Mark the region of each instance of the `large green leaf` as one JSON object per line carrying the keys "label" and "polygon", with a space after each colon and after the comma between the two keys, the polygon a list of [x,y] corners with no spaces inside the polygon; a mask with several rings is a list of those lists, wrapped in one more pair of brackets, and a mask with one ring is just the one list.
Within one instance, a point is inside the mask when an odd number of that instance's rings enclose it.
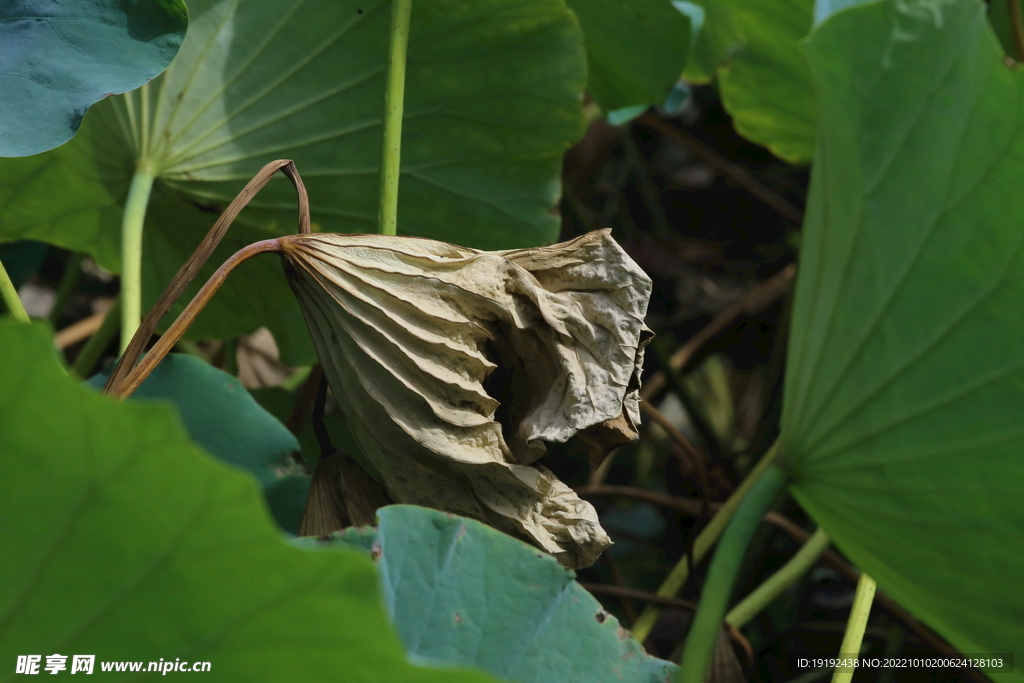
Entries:
{"label": "large green leaf", "polygon": [[606,111],[641,105],[662,105],[682,73],[695,31],[690,18],[675,8],[669,0],[566,0],[578,17],[585,36],[588,65],[587,93]]}
{"label": "large green leaf", "polygon": [[342,533],[340,539],[358,547],[373,549],[381,572],[387,609],[408,651],[421,659],[477,666],[501,678],[519,683],[614,683],[667,683],[677,667],[668,662],[651,657],[588,592],[573,580],[575,574],[535,548],[473,520],[415,506],[390,506],[379,510],[379,531],[352,529]]}
{"label": "large green leaf", "polygon": [[87,108],[105,97],[137,88],[164,71],[173,59],[185,35],[188,17],[183,0],[139,0],[129,3],[122,0],[6,0],[0,4],[0,156],[25,156],[42,152],[68,141],[77,131]]}
{"label": "large green leaf", "polygon": [[493,680],[480,673],[421,669],[407,664],[401,645],[386,621],[373,565],[353,552],[300,550],[286,545],[266,514],[255,479],[215,461],[190,442],[168,406],[139,403],[119,404],[75,383],[59,368],[50,337],[42,327],[19,324],[0,320],[0,347],[5,351],[5,370],[0,375],[0,544],[0,680],[14,680],[17,655],[59,655],[94,654],[98,674],[103,661],[156,661],[160,659],[212,662],[205,678],[215,681],[380,681],[481,682]]}
{"label": "large green leaf", "polygon": [[[120,210],[136,163],[141,160],[154,167],[158,180],[146,225],[145,292],[150,302],[224,207],[261,165],[280,157],[293,158],[309,189],[314,221],[322,231],[373,232],[375,228],[389,2],[352,0],[193,0],[191,28],[176,60],[160,78],[127,97],[111,98],[94,107],[72,144],[36,158],[0,161],[0,240],[29,236],[93,254],[108,269],[119,271]],[[553,241],[559,233],[555,207],[562,152],[582,131],[581,97],[586,69],[581,32],[562,0],[421,0],[414,7],[410,37],[398,231],[484,248],[529,246]],[[313,359],[302,321],[273,259],[257,260],[238,276],[233,276],[195,328],[194,337],[225,337],[268,324],[291,362]],[[266,187],[245,212],[230,246],[295,231],[295,192],[282,177]]]}
{"label": "large green leaf", "polygon": [[746,0],[694,0],[706,10],[705,22],[684,75],[691,81],[703,83],[718,75],[722,100],[739,133],[756,143],[765,146],[782,159],[795,163],[810,162],[814,150],[815,120],[815,98],[809,69],[800,42],[811,30],[814,8],[814,0],[772,0],[768,2],[750,2]]}
{"label": "large green leaf", "polygon": [[[164,399],[174,404],[191,438],[212,454],[225,461],[248,470],[265,486],[279,479],[275,470],[283,465],[288,456],[299,449],[298,441],[278,419],[258,404],[238,379],[193,356],[181,354],[170,354],[161,362],[132,395],[129,400]],[[110,373],[106,372],[90,378],[88,383],[96,389],[101,389]]]}
{"label": "large green leaf", "polygon": [[821,111],[817,159],[804,235],[785,390],[782,454],[792,465],[794,494],[842,549],[886,591],[967,653],[1020,652],[1024,642],[1024,554],[1024,265],[1024,195],[1019,190],[1024,171],[1024,72],[1007,68],[981,4],[972,0],[894,0],[849,7],[819,26],[808,45]]}

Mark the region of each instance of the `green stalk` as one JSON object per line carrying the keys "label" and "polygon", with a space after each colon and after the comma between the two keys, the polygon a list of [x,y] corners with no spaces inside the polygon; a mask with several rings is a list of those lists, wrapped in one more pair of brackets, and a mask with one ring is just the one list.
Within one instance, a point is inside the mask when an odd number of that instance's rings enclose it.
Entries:
{"label": "green stalk", "polygon": [[73,369],[80,378],[88,378],[116,332],[118,328],[121,298],[119,296],[110,307],[99,329],[88,340],[79,352],[73,364]]}
{"label": "green stalk", "polygon": [[0,261],[0,295],[8,311],[12,317],[21,322],[31,322],[27,312],[9,275]]}
{"label": "green stalk", "polygon": [[[876,590],[876,582],[863,571],[858,581],[850,616],[840,648],[840,658],[853,658],[859,656],[865,630]],[[850,683],[856,667],[837,667],[833,673],[832,683]]]}
{"label": "green stalk", "polygon": [[773,574],[726,614],[725,621],[736,628],[740,628],[769,605],[773,601],[788,587],[800,579],[815,563],[829,544],[829,538],[823,529],[819,528],[787,563]]}
{"label": "green stalk", "polygon": [[81,253],[73,253],[68,260],[56,291],[54,303],[49,316],[50,322],[55,325],[74,291],[80,279],[82,262],[85,256]]}
{"label": "green stalk", "polygon": [[392,0],[389,56],[388,61],[384,111],[380,185],[379,234],[397,235],[397,207],[400,166],[401,138],[403,113],[407,48],[412,4],[412,0]]}
{"label": "green stalk", "polygon": [[[770,466],[774,460],[778,451],[777,441],[762,458],[697,537],[693,545],[693,565],[698,564],[715,543],[754,484]],[[689,566],[685,555],[677,563],[666,578],[657,592],[660,597],[674,598],[687,580]],[[632,635],[641,643],[645,641],[661,614],[662,608],[649,604],[643,611],[631,630]]]}
{"label": "green stalk", "polygon": [[692,625],[686,640],[680,666],[676,679],[677,683],[703,683],[711,662],[713,651],[733,589],[735,581],[751,538],[777,495],[786,483],[786,473],[781,467],[771,466],[758,479],[740,504],[724,533],[714,556]]}
{"label": "green stalk", "polygon": [[122,230],[121,319],[120,351],[123,352],[141,324],[142,294],[141,274],[143,243],[143,230],[145,215],[155,176],[154,171],[150,165],[140,162],[132,179],[123,215]]}

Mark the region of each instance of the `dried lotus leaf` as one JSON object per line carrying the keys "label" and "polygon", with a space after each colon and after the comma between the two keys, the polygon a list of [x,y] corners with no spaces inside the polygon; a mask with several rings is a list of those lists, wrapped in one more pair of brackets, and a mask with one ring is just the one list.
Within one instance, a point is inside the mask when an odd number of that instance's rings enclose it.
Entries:
{"label": "dried lotus leaf", "polygon": [[368,458],[372,459],[393,499],[474,517],[505,531],[523,535],[570,567],[589,566],[610,543],[593,508],[546,469],[532,464],[545,453],[544,442],[563,442],[582,431],[594,444],[606,436],[614,444],[635,438],[639,416],[638,393],[644,346],[650,334],[643,323],[652,282],[604,230],[591,233],[566,243],[544,248],[485,252],[421,238],[372,235],[314,234],[280,238],[289,281],[299,301],[330,385]]}

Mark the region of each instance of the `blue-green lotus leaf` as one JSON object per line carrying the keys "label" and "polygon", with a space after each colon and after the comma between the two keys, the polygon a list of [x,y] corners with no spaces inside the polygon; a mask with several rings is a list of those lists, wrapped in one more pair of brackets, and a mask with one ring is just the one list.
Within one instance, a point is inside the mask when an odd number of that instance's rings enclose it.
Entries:
{"label": "blue-green lotus leaf", "polygon": [[89,106],[106,97],[136,89],[165,70],[176,54],[184,38],[188,21],[187,10],[182,0],[4,0],[0,5],[0,156],[24,156],[39,153],[65,143],[76,133]]}
{"label": "blue-green lotus leaf", "polygon": [[338,540],[369,552],[377,559],[389,613],[409,653],[424,661],[476,666],[500,678],[517,683],[668,683],[677,669],[673,664],[647,655],[640,644],[629,635],[574,578],[575,573],[559,565],[554,558],[477,521],[421,507],[402,505],[379,509],[379,529],[347,529]]}

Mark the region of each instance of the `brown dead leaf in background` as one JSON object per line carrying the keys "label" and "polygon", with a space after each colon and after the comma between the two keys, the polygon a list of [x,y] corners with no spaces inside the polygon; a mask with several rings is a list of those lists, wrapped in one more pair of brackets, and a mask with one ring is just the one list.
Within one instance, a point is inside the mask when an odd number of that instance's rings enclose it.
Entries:
{"label": "brown dead leaf in background", "polygon": [[277,343],[269,329],[262,327],[250,334],[239,337],[236,352],[238,371],[237,376],[245,387],[255,389],[284,385],[295,372],[295,368],[286,365],[281,362]]}
{"label": "brown dead leaf in background", "polygon": [[332,234],[299,235],[281,238],[288,279],[299,301],[331,387],[363,449],[382,475],[388,491],[397,502],[417,504],[478,518],[507,532],[523,534],[569,567],[589,566],[611,542],[599,524],[595,510],[545,468],[534,464],[545,452],[544,442],[563,442],[581,432],[598,448],[637,438],[639,377],[649,332],[643,323],[652,283],[604,229],[565,243],[543,248],[485,252],[421,238]]}

